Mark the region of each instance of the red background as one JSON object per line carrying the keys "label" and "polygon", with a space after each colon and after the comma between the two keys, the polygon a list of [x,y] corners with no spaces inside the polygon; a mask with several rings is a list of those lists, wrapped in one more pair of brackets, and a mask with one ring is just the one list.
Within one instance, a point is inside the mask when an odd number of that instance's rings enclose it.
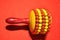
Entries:
{"label": "red background", "polygon": [[47,9],[52,16],[53,17],[52,22],[53,20],[52,25],[50,31],[47,36],[46,40],[60,40],[60,24],[59,26],[60,22],[60,0],[0,0],[0,40],[32,40],[28,32],[29,31],[22,30],[12,31],[6,30],[6,25],[7,25],[5,21],[6,18],[11,17],[24,18],[28,18],[29,14],[29,11],[32,9],[39,8],[43,8]]}

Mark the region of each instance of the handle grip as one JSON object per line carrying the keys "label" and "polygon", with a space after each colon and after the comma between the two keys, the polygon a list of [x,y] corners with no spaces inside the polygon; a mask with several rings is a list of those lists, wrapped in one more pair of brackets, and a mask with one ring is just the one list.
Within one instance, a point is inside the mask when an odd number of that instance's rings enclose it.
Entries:
{"label": "handle grip", "polygon": [[6,23],[11,24],[17,24],[22,23],[29,24],[29,19],[27,18],[19,19],[21,18],[15,18],[11,17],[6,19]]}

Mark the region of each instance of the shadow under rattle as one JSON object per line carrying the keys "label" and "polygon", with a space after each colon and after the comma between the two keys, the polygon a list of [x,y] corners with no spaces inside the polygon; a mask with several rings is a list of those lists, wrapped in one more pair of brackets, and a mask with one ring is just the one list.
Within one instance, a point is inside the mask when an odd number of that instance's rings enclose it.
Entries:
{"label": "shadow under rattle", "polygon": [[46,36],[45,38],[46,35],[42,35],[42,34],[35,35],[31,33],[28,26],[23,26],[25,27],[21,26],[13,25],[8,25],[7,24],[6,29],[10,31],[22,30],[29,30],[30,38],[31,36],[32,40],[45,40]]}

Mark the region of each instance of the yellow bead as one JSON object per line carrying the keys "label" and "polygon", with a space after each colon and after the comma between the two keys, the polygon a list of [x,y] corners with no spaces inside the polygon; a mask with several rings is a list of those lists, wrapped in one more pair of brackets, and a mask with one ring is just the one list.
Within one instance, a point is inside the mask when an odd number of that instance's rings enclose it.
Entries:
{"label": "yellow bead", "polygon": [[41,29],[41,27],[38,27],[38,29]]}
{"label": "yellow bead", "polygon": [[44,29],[45,33],[47,30],[48,29]]}
{"label": "yellow bead", "polygon": [[39,17],[39,19],[42,19],[42,17]]}
{"label": "yellow bead", "polygon": [[39,33],[41,30],[38,30]]}
{"label": "yellow bead", "polygon": [[42,16],[41,15],[41,10],[37,8],[36,11],[37,9],[38,15]]}
{"label": "yellow bead", "polygon": [[40,22],[42,22],[41,18],[39,21]]}
{"label": "yellow bead", "polygon": [[43,26],[41,25],[43,24],[39,24],[39,27]]}
{"label": "yellow bead", "polygon": [[47,19],[48,19],[48,16],[44,17]]}
{"label": "yellow bead", "polygon": [[49,22],[47,19],[46,22]]}
{"label": "yellow bead", "polygon": [[49,28],[47,27],[49,26],[45,26],[45,29]]}
{"label": "yellow bead", "polygon": [[43,11],[45,15],[48,15],[46,10],[44,9],[41,10]]}
{"label": "yellow bead", "polygon": [[48,25],[48,23],[45,24]]}

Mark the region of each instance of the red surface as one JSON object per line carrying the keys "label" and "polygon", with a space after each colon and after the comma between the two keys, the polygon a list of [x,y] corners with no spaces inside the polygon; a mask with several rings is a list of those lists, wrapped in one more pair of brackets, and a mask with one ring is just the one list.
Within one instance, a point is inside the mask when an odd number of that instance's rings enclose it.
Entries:
{"label": "red surface", "polygon": [[43,8],[47,9],[50,14],[51,14],[53,18],[52,21],[53,19],[52,25],[50,31],[47,36],[46,40],[60,40],[60,24],[59,26],[60,20],[60,0],[0,0],[0,40],[32,40],[28,32],[29,31],[22,30],[12,31],[6,30],[6,27],[7,23],[5,21],[6,18],[11,17],[24,18],[28,18],[29,14],[29,12],[30,10],[38,7],[39,8]]}

